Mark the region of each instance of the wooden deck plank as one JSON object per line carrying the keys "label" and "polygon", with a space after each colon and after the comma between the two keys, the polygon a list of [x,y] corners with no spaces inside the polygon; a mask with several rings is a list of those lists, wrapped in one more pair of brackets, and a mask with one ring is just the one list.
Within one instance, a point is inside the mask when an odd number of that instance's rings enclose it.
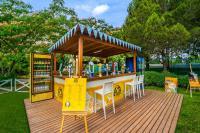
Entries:
{"label": "wooden deck plank", "polygon": [[133,104],[130,106],[123,106],[125,107],[123,111],[122,109],[123,112],[119,113],[118,116],[114,117],[113,118],[108,120],[107,122],[107,120],[101,125],[99,129],[98,129],[94,131],[101,132],[112,132],[108,130],[111,129],[115,129],[115,128],[120,126],[118,125],[122,126],[122,123],[128,119],[133,113],[136,113],[138,107],[139,108],[143,108],[141,107],[148,105],[146,104],[150,103],[150,101],[154,99],[154,97],[152,94],[151,96],[147,98],[148,97],[143,97],[143,99],[139,99],[142,101],[137,100],[139,101],[135,101],[137,102],[134,106]]}
{"label": "wooden deck plank", "polygon": [[181,96],[181,99],[178,105],[178,107],[172,122],[171,121],[171,125],[170,128],[169,133],[174,133],[176,128],[176,124],[178,120],[180,109],[181,111],[182,99],[183,101],[183,96]]}
{"label": "wooden deck plank", "polygon": [[[162,112],[163,114],[166,109],[164,105],[159,111],[159,113],[158,111],[154,117],[151,118],[153,119],[149,119],[149,123],[146,127],[142,126],[144,127],[141,127],[140,131],[145,132],[146,133],[150,131],[157,121],[162,114]],[[171,105],[171,102],[169,102],[168,105]]]}
{"label": "wooden deck plank", "polygon": [[130,126],[126,131],[127,133],[130,132],[137,132],[132,130],[134,129],[136,130],[141,127],[141,122],[144,121],[148,120],[148,118],[152,113],[153,112],[154,112],[156,108],[157,108],[161,105],[163,104],[161,103],[165,103],[164,102],[163,98],[164,100],[168,95],[166,92],[165,95],[166,96],[160,97],[160,99],[156,101],[152,104],[150,108],[147,108],[147,110],[145,110],[145,112],[139,116],[139,117],[135,122],[130,125]]}
{"label": "wooden deck plank", "polygon": [[173,119],[178,108],[178,104],[180,103],[181,97],[180,95],[178,100],[177,98],[177,100],[176,104],[175,104],[170,116],[169,117],[165,126],[162,132],[169,132],[170,127]]}
{"label": "wooden deck plank", "polygon": [[162,132],[165,127],[166,123],[169,119],[170,115],[172,115],[171,112],[173,111],[174,105],[175,105],[178,100],[179,102],[179,97],[178,95],[177,99],[173,100],[171,106],[165,110],[167,110],[167,113],[166,111],[165,115],[162,120],[162,121],[159,126],[157,130],[157,133],[158,133]]}
{"label": "wooden deck plank", "polygon": [[[89,129],[92,133],[93,131],[94,133],[93,128],[95,131],[96,132],[99,132],[95,130],[98,130],[96,129],[102,128],[102,126],[106,124],[106,122],[113,119],[114,118],[110,119],[110,117],[111,117],[115,114],[113,114],[112,110],[112,106],[108,109],[107,110],[107,120],[105,121],[103,116],[103,112],[102,110],[98,111],[95,115],[94,113],[93,116],[94,118],[96,114],[97,118],[96,116],[95,121],[94,119],[92,120],[89,119],[92,117],[89,117],[88,122],[90,124]],[[116,106],[116,113],[115,115],[119,115],[121,116],[123,114],[124,110],[125,107],[127,106],[131,107],[129,106],[133,106],[133,104],[134,104],[132,99],[129,99],[128,102],[127,100],[125,105],[126,106],[121,106],[121,104]],[[71,128],[71,127],[66,126],[67,128],[68,129],[62,131],[73,132],[77,132],[76,128],[77,129],[79,129],[79,130],[84,132],[84,127],[81,125],[76,124],[76,126]],[[94,121],[96,122],[94,124],[93,120]]]}
{"label": "wooden deck plank", "polygon": [[[147,133],[148,132],[149,132],[151,128],[147,128],[150,124],[150,126],[153,125],[154,125],[156,119],[153,118],[158,118],[161,113],[162,113],[164,109],[170,106],[171,104],[170,100],[172,100],[169,98],[165,101],[167,102],[162,103],[161,106],[161,107],[156,108],[156,110],[152,113],[148,119],[149,120],[143,119],[143,122],[140,124],[143,126],[138,126],[138,128],[136,128],[132,131],[143,132],[144,132],[145,128]],[[173,95],[172,99],[176,99],[175,98],[175,95]]]}
{"label": "wooden deck plank", "polygon": [[[154,97],[152,100],[151,99],[149,103],[141,108],[136,109],[136,112],[132,111],[131,110],[130,116],[126,118],[124,122],[120,124],[120,126],[114,128],[118,129],[116,130],[115,131],[124,132],[128,129],[126,128],[129,128],[132,124],[133,123],[142,115],[140,114],[143,114],[146,110],[147,109],[151,107],[151,103],[154,103],[162,97],[158,94],[155,96]],[[114,131],[114,130],[115,129],[111,129],[110,131]]]}
{"label": "wooden deck plank", "polygon": [[[150,132],[153,133],[155,133],[158,129],[160,125],[162,122],[162,121],[166,114],[168,110],[168,108],[166,108],[159,117],[156,122],[152,128]],[[172,103],[174,102],[173,100]],[[178,95],[177,96],[178,98]]]}
{"label": "wooden deck plank", "polygon": [[[95,121],[95,123],[102,123],[103,121],[105,122],[103,115],[103,113],[101,110],[100,112],[96,112],[98,113],[92,115],[92,117],[89,116],[88,121],[89,124],[94,124],[93,123],[92,121]],[[65,124],[64,128],[63,127],[63,131],[68,131],[69,133],[71,129],[75,129],[76,131],[77,127],[80,131],[82,129],[84,132],[84,127],[82,127],[82,125],[77,124],[76,121],[72,121],[70,125]],[[114,114],[112,112],[111,106],[107,111],[107,115],[110,116],[113,116]],[[130,100],[128,101],[131,106],[133,104],[133,100]],[[122,108],[124,107],[120,105],[122,104],[119,105],[118,104],[116,108],[118,109],[118,105],[119,107],[119,109]],[[90,129],[92,125],[90,125],[89,128]],[[120,112],[117,110],[116,110],[116,112]],[[107,120],[109,120],[109,116],[108,118]],[[66,130],[65,128],[66,126],[67,128]],[[117,113],[119,114],[121,113]],[[91,123],[90,122],[91,120]]]}
{"label": "wooden deck plank", "polygon": [[[113,115],[112,106],[106,107],[107,116],[107,120],[104,120],[103,111],[99,110],[96,114],[94,113],[88,116],[88,120],[89,132],[134,132],[145,132],[143,131],[150,132],[148,131],[174,132],[175,130],[181,106],[183,97],[182,95],[165,93],[156,91],[146,91],[145,96],[141,98],[136,100],[136,102],[133,101],[133,98],[129,98],[125,100],[121,100],[120,102],[116,103],[116,114]],[[53,132],[57,133],[60,131],[61,117],[62,112],[60,103],[53,99],[51,100],[43,101],[34,103],[30,103],[29,100],[25,100],[24,102],[30,129],[31,132],[34,133],[41,132],[39,133]],[[83,120],[75,120],[74,117],[66,117],[64,124],[63,132],[85,132]]]}

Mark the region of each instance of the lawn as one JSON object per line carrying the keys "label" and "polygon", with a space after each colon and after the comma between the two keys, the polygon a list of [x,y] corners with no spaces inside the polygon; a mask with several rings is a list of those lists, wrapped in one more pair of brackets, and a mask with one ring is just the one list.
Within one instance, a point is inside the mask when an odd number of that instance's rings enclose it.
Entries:
{"label": "lawn", "polygon": [[[0,133],[9,133],[7,132],[14,133],[20,133],[29,132],[29,128],[23,101],[26,98],[28,98],[28,93],[24,93],[12,92],[13,93],[0,94]],[[194,92],[193,94],[193,98],[190,98],[189,92],[187,92],[187,94],[185,89],[178,88],[178,93],[180,93],[184,95],[184,97],[180,114],[176,130],[177,133],[188,132],[195,133],[199,133],[200,131],[200,92]],[[163,91],[162,87],[148,86],[150,87],[146,87],[146,89],[155,89],[153,90]]]}
{"label": "lawn", "polygon": [[0,94],[0,133],[25,133],[29,132],[29,128],[28,123],[24,106],[23,100],[27,98],[28,98],[28,93],[10,92],[11,93]]}

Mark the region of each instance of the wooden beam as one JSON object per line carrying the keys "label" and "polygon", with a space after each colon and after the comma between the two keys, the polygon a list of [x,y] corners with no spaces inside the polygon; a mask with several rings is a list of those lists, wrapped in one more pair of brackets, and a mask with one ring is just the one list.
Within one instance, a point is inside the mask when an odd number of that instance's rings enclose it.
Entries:
{"label": "wooden beam", "polygon": [[98,50],[102,50],[109,49],[111,47],[106,47],[103,45],[97,46],[95,45],[91,48],[86,48],[88,49],[84,50],[84,54],[85,54],[89,53],[87,52],[92,53]]}
{"label": "wooden beam", "polygon": [[137,52],[138,51],[134,50],[133,57],[133,72],[136,73],[136,60]]}
{"label": "wooden beam", "polygon": [[126,48],[113,44],[103,41],[99,39],[92,38],[85,35],[82,35],[83,39],[86,40],[92,41],[95,42],[102,44],[106,46],[108,46],[119,49],[129,52],[132,51],[130,49]]}
{"label": "wooden beam", "polygon": [[95,44],[97,43],[92,42],[84,41],[84,48],[83,46],[84,50],[90,47]]}
{"label": "wooden beam", "polygon": [[[87,48],[90,47],[91,47],[93,43],[91,43],[87,44],[84,40],[83,48],[85,53],[85,50],[89,49]],[[76,54],[78,54],[78,44],[77,47],[72,47],[72,49],[70,49],[71,53]],[[88,46],[88,45],[89,45],[90,46]]]}
{"label": "wooden beam", "polygon": [[77,45],[78,39],[78,35],[74,35],[74,36],[62,44],[58,49],[58,50],[62,50],[65,49],[63,50],[68,51],[70,48],[71,50],[71,46],[72,48],[76,43]]}
{"label": "wooden beam", "polygon": [[82,76],[83,62],[83,38],[81,37],[79,37],[78,44],[78,76]]}
{"label": "wooden beam", "polygon": [[98,53],[85,53],[84,55],[90,56],[103,57],[105,58],[106,57],[119,54],[126,53],[128,52],[123,50],[118,49],[114,49],[111,47],[108,48],[107,46],[105,49],[102,49],[104,50]]}
{"label": "wooden beam", "polygon": [[75,43],[74,43],[67,47],[66,47],[62,49],[66,51],[66,52],[70,51],[74,51],[72,50],[77,49],[78,45],[76,41]]}

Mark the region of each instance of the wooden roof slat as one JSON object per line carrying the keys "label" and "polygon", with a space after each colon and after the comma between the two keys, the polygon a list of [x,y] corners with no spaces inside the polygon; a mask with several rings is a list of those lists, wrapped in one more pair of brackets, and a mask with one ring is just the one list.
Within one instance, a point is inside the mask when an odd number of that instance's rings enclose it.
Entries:
{"label": "wooden roof slat", "polygon": [[131,50],[124,48],[113,44],[107,43],[109,42],[104,42],[98,39],[91,38],[87,36],[83,35],[82,35],[85,40],[89,40],[95,42],[97,42],[103,45],[108,46],[119,49],[129,52],[131,51]]}
{"label": "wooden roof slat", "polygon": [[97,51],[102,50],[109,49],[109,47],[105,47],[101,45],[99,46],[94,46],[91,48],[85,49],[84,52],[85,54],[89,53],[93,53]]}

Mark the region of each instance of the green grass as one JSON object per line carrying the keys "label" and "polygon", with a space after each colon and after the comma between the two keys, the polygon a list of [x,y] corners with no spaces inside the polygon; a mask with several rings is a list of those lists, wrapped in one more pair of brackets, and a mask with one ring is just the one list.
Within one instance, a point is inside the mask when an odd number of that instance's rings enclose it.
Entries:
{"label": "green grass", "polygon": [[[179,94],[183,94],[183,100],[180,114],[179,115],[179,119],[177,124],[176,131],[178,133],[200,133],[200,93],[199,91],[193,92],[193,96],[191,99],[189,91],[187,92],[186,93],[186,89],[180,88],[178,88],[178,92]],[[164,88],[152,86],[149,86],[145,88],[148,89],[161,91],[164,91]]]}
{"label": "green grass", "polygon": [[23,100],[27,98],[28,98],[28,93],[10,92],[11,93],[0,94],[0,133],[25,133],[29,132],[29,128],[28,123],[24,106]]}
{"label": "green grass", "polygon": [[[28,93],[21,93],[11,92],[13,93],[0,94],[0,133],[25,133],[29,132],[29,128],[25,110],[23,100],[27,98],[28,98]],[[200,133],[200,92],[198,91],[193,93],[193,97],[191,99],[188,91],[187,94],[185,89],[178,88],[178,93],[180,93],[184,95],[184,97],[181,110],[178,121],[176,131],[178,133]],[[150,86],[149,86],[145,88],[147,89],[151,89],[160,91],[164,91],[164,89],[160,87]]]}

